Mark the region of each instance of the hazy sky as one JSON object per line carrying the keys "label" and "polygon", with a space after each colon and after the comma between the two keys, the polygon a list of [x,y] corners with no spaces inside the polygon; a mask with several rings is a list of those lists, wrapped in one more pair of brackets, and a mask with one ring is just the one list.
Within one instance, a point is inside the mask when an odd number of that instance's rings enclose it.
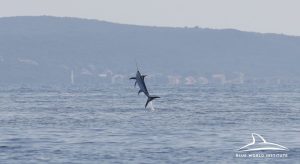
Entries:
{"label": "hazy sky", "polygon": [[232,28],[249,31],[281,33],[300,36],[300,0],[0,0],[0,17],[12,16],[35,15],[43,15],[62,16],[88,18],[131,24],[158,26],[194,26],[214,28]]}

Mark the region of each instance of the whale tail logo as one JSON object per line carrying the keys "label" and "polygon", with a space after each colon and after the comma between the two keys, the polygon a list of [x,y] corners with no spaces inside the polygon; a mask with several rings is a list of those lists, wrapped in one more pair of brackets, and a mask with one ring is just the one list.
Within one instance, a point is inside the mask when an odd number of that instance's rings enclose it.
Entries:
{"label": "whale tail logo", "polygon": [[269,142],[268,142],[260,135],[256,133],[252,133],[252,142],[240,148],[238,151],[254,151],[271,150],[284,151],[288,151],[289,149],[281,145]]}

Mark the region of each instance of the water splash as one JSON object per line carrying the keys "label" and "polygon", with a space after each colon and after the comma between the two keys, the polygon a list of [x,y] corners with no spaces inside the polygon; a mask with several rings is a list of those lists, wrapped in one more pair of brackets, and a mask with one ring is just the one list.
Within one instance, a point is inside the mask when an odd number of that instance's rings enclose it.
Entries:
{"label": "water splash", "polygon": [[149,106],[151,110],[151,111],[155,111],[155,109],[153,105],[152,100],[149,104]]}

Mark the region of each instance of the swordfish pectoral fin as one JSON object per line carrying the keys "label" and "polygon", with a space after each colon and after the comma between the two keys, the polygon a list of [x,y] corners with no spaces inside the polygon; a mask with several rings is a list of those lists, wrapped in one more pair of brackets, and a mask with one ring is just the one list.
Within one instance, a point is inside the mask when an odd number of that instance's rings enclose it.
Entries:
{"label": "swordfish pectoral fin", "polygon": [[[136,80],[136,77],[130,77],[132,78],[128,78],[131,80]],[[137,81],[135,81],[134,87],[136,87]]]}
{"label": "swordfish pectoral fin", "polygon": [[137,81],[135,81],[134,87],[136,87]]}
{"label": "swordfish pectoral fin", "polygon": [[149,96],[145,105],[145,109],[147,107],[148,103],[157,98],[161,98],[158,96]]}

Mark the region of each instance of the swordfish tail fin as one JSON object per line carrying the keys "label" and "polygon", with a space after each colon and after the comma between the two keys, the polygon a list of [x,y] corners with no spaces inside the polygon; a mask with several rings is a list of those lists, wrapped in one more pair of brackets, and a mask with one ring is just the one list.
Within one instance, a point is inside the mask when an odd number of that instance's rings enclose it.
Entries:
{"label": "swordfish tail fin", "polygon": [[148,103],[157,98],[161,98],[158,96],[149,96],[145,105],[145,109],[147,107]]}

